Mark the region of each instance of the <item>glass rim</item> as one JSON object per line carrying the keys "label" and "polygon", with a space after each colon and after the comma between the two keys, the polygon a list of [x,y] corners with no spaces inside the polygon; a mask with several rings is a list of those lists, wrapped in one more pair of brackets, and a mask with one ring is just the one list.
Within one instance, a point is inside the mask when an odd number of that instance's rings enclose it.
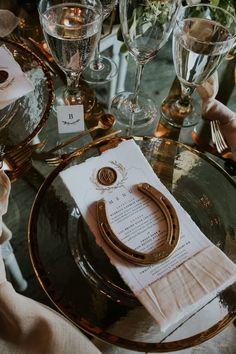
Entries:
{"label": "glass rim", "polygon": [[[45,14],[47,11],[42,12],[40,9],[40,4],[41,4],[43,0],[41,0],[39,3],[38,8],[38,12],[40,17],[46,21],[48,23],[55,25],[60,28],[66,28],[67,30],[71,30],[71,31],[80,29],[81,30],[84,28],[91,26],[94,24],[98,23],[100,21],[102,24],[102,6],[98,4],[100,3],[101,5],[100,1],[97,3],[99,6],[97,10],[99,10],[97,12],[99,15],[96,19],[90,22],[83,24],[79,26],[70,27],[62,24],[57,23],[53,21],[48,20],[48,19],[45,15]],[[79,5],[80,6],[84,8],[94,9],[94,7],[90,6],[85,6],[87,5],[83,3],[79,4],[79,2],[62,2],[55,5],[50,6],[47,10],[53,8],[57,7],[57,6],[62,4],[65,6],[69,4]]]}
{"label": "glass rim", "polygon": [[[235,23],[235,32],[233,36],[225,40],[213,42],[206,42],[203,40],[198,39],[190,35],[188,36],[199,43],[205,43],[214,45],[219,44],[217,45],[233,42],[236,40],[236,17],[231,14],[226,10],[217,6],[209,4],[196,4],[194,5],[190,5],[182,6],[182,8],[180,8],[179,14],[181,14],[183,10],[184,10],[187,8],[191,9],[192,8],[202,7],[203,8],[209,8],[218,10],[222,12],[231,18]],[[180,19],[177,15],[176,24],[179,28],[179,24],[181,21],[182,23],[184,19]]]}

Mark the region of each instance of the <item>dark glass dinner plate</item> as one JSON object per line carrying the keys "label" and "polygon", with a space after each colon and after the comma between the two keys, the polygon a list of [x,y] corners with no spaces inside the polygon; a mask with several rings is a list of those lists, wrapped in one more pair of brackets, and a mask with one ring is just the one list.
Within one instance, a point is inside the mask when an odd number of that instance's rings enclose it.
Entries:
{"label": "dark glass dinner plate", "polygon": [[18,104],[17,99],[16,101],[10,104],[2,109],[0,109],[0,131],[6,127],[8,125],[15,115],[18,109]]}
{"label": "dark glass dinner plate", "polygon": [[[98,148],[92,148],[79,158],[72,158],[64,162],[50,174],[41,187],[33,204],[29,224],[29,245],[31,257],[38,280],[50,298],[60,311],[79,327],[91,334],[111,343],[135,350],[151,352],[180,350],[198,344],[214,336],[232,321],[236,314],[236,286],[234,285],[222,292],[209,303],[165,332],[161,332],[155,322],[126,286],[102,250],[97,244],[80,214],[79,210],[60,178],[60,171],[99,153]],[[158,176],[206,235],[231,258],[236,262],[236,241],[235,237],[236,223],[236,190],[234,181],[216,164],[204,155],[182,144],[169,140],[153,138],[147,139],[135,139]],[[78,184],[83,182],[78,175]]]}
{"label": "dark glass dinner plate", "polygon": [[4,38],[0,38],[0,46],[4,45],[12,54],[29,80],[33,83],[34,89],[28,94],[20,98],[0,111],[0,144],[5,146],[6,151],[17,148],[30,142],[37,133],[41,130],[48,118],[53,101],[54,95],[52,81],[47,68],[40,58],[27,48],[22,45]]}

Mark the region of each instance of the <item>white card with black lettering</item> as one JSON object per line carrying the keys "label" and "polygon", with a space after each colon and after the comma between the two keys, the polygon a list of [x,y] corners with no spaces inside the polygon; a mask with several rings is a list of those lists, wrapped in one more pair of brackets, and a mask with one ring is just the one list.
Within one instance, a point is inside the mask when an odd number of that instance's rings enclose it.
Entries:
{"label": "white card with black lettering", "polygon": [[84,130],[84,114],[83,105],[72,105],[70,106],[67,105],[63,106],[57,106],[57,114],[58,126],[58,130],[60,134],[65,133],[70,133],[79,132]]}

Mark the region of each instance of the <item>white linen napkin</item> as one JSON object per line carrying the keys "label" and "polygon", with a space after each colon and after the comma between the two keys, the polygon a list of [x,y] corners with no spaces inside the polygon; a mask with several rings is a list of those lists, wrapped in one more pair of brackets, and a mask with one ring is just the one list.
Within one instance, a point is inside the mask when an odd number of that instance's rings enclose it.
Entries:
{"label": "white linen napkin", "polygon": [[11,53],[4,44],[0,48],[0,71],[7,73],[7,77],[5,81],[0,83],[0,109],[2,109],[16,100],[32,91],[34,87],[30,80],[27,79],[20,66],[16,61]]}
{"label": "white linen napkin", "polygon": [[[134,141],[125,141],[115,148],[104,152],[101,156],[90,158],[84,163],[71,167],[59,174],[78,206],[82,214],[96,238],[97,243],[102,247],[124,280],[129,286],[139,300],[150,313],[159,325],[161,330],[166,330],[169,326],[174,324],[205,304],[224,288],[236,281],[236,265],[219,249],[210,242],[158,178]],[[117,236],[130,247],[137,249],[142,252],[148,252],[154,248],[158,242],[162,242],[166,233],[163,222],[157,221],[160,215],[148,197],[141,195],[134,186],[143,182],[147,182],[157,189],[167,197],[176,210],[180,224],[180,241],[174,253],[161,263],[149,266],[136,266],[126,261],[113,252],[101,237],[97,223],[95,202],[103,198],[107,204],[110,223]],[[100,184],[97,178],[97,173],[103,167],[109,167],[115,169],[118,177],[113,186],[105,186]]]}

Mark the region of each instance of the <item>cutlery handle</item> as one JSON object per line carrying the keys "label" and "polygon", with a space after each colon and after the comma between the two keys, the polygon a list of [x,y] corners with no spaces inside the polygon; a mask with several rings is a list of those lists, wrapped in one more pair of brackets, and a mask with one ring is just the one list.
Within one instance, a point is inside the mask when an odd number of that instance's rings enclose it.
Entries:
{"label": "cutlery handle", "polygon": [[71,153],[67,154],[66,158],[67,157],[77,156],[77,157],[81,155],[86,151],[92,147],[99,145],[101,143],[114,137],[118,134],[121,133],[121,130],[117,130],[119,131],[115,131],[108,134],[95,140],[80,148]]}
{"label": "cutlery handle", "polygon": [[48,151],[48,153],[52,153],[69,144],[73,142],[90,133],[96,130],[97,128],[98,130],[98,126],[94,126],[96,127],[93,127],[80,133],[73,137],[66,140],[55,147]]}

